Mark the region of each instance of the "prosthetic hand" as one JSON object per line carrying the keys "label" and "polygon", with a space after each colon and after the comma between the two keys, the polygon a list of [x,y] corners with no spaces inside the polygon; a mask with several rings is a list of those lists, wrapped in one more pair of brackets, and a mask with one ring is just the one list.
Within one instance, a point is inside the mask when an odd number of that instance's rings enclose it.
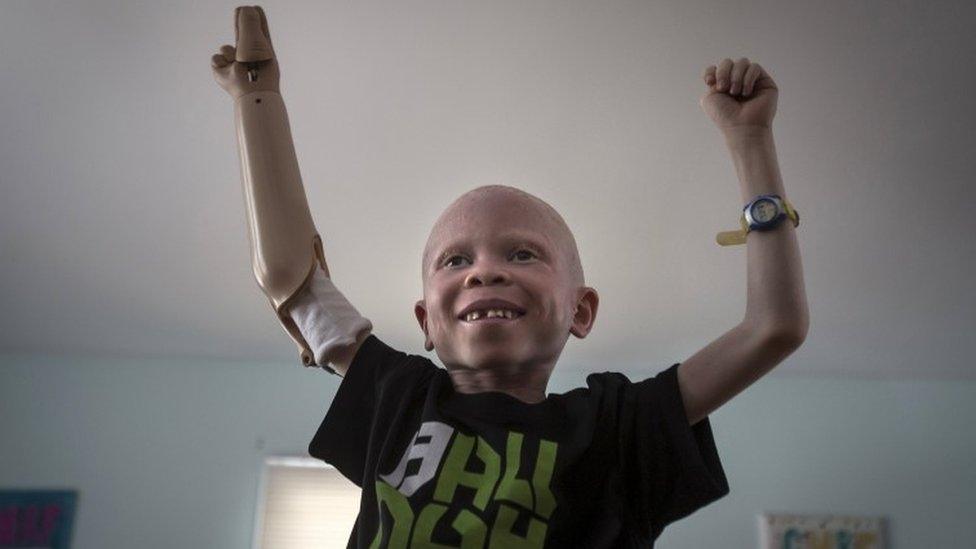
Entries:
{"label": "prosthetic hand", "polygon": [[[284,103],[279,90],[279,68],[271,43],[265,14],[260,7],[243,6],[236,9],[234,14],[236,48],[225,44],[210,62],[214,76],[219,85],[233,97],[235,102],[235,122],[238,138],[253,271],[258,284],[268,298],[282,326],[298,346],[303,366],[316,366],[314,355],[288,310],[297,295],[308,286],[317,269],[321,269],[328,278],[329,273],[320,237],[313,223],[301,179]],[[327,364],[318,364],[332,373],[336,372]]]}

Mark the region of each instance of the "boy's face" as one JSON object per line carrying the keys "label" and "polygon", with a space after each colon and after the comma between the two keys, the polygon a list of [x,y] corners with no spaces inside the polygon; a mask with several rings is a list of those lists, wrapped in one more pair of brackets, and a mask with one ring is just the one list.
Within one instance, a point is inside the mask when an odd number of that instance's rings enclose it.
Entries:
{"label": "boy's face", "polygon": [[[527,373],[551,372],[570,333],[583,339],[592,326],[598,300],[596,290],[576,285],[569,273],[565,229],[545,215],[541,207],[525,198],[505,193],[498,193],[476,199],[460,199],[443,214],[433,229],[428,246],[429,256],[424,266],[424,299],[416,303],[415,313],[426,338],[426,350],[435,349],[447,369],[493,369],[498,374],[522,375]],[[525,314],[513,320],[483,322],[466,320],[460,317],[462,311],[476,300],[500,298],[517,306]]]}

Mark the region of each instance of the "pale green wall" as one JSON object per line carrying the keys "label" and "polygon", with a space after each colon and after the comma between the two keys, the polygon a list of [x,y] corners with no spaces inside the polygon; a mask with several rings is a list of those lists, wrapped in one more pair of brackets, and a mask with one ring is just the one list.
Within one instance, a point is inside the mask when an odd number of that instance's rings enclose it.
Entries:
{"label": "pale green wall", "polygon": [[[259,471],[264,455],[303,454],[335,391],[339,378],[292,363],[268,364],[209,361],[86,359],[0,355],[0,487],[76,488],[81,492],[74,539],[76,548],[250,548]],[[888,515],[892,548],[973,547],[970,525],[976,517],[976,432],[970,422],[976,417],[976,384],[969,382],[878,381],[859,379],[805,379],[772,373],[710,417],[731,488],[731,495],[669,527],[658,541],[661,548],[751,548],[757,545],[756,514],[764,510]],[[556,393],[584,384],[582,375],[560,375],[559,370],[548,389]],[[633,381],[669,366],[664,364],[640,377],[625,369]]]}

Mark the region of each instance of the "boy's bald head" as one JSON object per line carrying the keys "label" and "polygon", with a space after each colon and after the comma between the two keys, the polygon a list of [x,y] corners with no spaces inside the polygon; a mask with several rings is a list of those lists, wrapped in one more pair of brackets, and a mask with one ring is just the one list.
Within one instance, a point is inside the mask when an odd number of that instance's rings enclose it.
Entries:
{"label": "boy's bald head", "polygon": [[450,234],[453,228],[462,219],[470,216],[474,213],[486,211],[507,213],[534,226],[549,238],[560,254],[570,282],[575,287],[585,286],[585,280],[577,245],[572,232],[562,217],[553,207],[543,200],[531,194],[516,188],[504,185],[486,185],[471,190],[462,195],[449,205],[436,221],[429,235],[422,257],[422,277],[425,283],[433,260],[432,256]]}

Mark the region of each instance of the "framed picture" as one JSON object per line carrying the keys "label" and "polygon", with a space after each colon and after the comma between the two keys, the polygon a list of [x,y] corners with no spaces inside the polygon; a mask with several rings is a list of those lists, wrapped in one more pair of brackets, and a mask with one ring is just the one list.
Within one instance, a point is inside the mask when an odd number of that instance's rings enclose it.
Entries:
{"label": "framed picture", "polygon": [[0,490],[0,548],[24,548],[69,549],[77,499],[77,490]]}
{"label": "framed picture", "polygon": [[820,515],[809,515],[778,513],[761,513],[759,518],[761,549],[884,549],[885,545],[883,532],[884,522],[883,517],[874,517],[824,514]]}

